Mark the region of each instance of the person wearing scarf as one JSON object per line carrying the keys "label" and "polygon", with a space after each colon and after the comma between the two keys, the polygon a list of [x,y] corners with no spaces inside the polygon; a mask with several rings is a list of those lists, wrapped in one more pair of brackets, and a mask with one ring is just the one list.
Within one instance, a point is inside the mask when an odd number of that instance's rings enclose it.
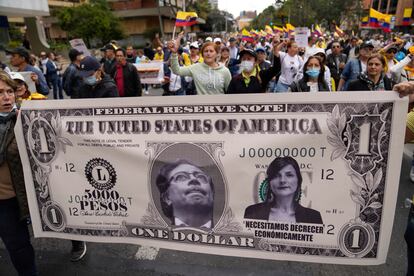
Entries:
{"label": "person wearing scarf", "polygon": [[358,79],[351,81],[349,84],[347,91],[379,91],[392,90],[393,86],[392,82],[385,74],[385,69],[387,65],[387,62],[384,56],[378,53],[370,56],[367,60],[367,70],[359,75]]}
{"label": "person wearing scarf", "polygon": [[15,103],[15,99],[16,83],[7,75],[0,72],[0,236],[5,245],[8,252],[12,263],[19,275],[37,275],[35,261],[34,250],[31,244],[29,232],[27,227],[29,216],[29,212],[27,200],[22,166],[14,133],[14,128],[17,115],[17,109]]}
{"label": "person wearing scarf", "polygon": [[[240,73],[233,77],[225,94],[233,94],[256,93],[265,93],[268,85],[271,80],[275,76],[280,73],[281,68],[280,57],[274,53],[274,60],[273,65],[268,69],[264,70],[260,70],[260,68],[257,64],[257,53],[250,49],[245,49],[240,52]],[[277,46],[273,47],[276,48]]]}

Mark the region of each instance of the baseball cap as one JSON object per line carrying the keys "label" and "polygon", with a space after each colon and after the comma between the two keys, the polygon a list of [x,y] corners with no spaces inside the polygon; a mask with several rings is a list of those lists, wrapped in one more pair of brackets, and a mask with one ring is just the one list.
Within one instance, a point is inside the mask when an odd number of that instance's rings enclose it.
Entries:
{"label": "baseball cap", "polygon": [[95,72],[100,68],[100,64],[97,59],[91,56],[87,56],[81,60],[80,65],[80,70],[79,75],[82,77],[87,77],[91,75]]}
{"label": "baseball cap", "polygon": [[30,60],[30,55],[28,51],[23,47],[18,47],[12,50],[5,50],[7,54],[18,54],[20,56],[25,58],[26,62],[29,62]]}
{"label": "baseball cap", "polygon": [[221,38],[214,38],[214,43],[218,43],[217,42],[221,43],[222,42]]}
{"label": "baseball cap", "polygon": [[68,55],[71,61],[77,60],[76,59],[76,57],[83,54],[84,53],[76,49],[72,48],[69,52]]}
{"label": "baseball cap", "polygon": [[248,54],[254,57],[255,58],[257,58],[257,56],[256,52],[251,49],[245,49],[241,51],[240,50],[239,57],[240,55],[240,60],[244,54]]}
{"label": "baseball cap", "polygon": [[25,79],[24,78],[20,73],[16,72],[10,72],[9,74],[11,78],[11,79],[15,80],[19,80],[25,82]]}
{"label": "baseball cap", "polygon": [[204,40],[207,42],[211,42],[214,40],[210,37],[208,37]]}
{"label": "baseball cap", "polygon": [[370,42],[363,42],[360,47],[360,49],[367,48],[375,48],[373,44]]}
{"label": "baseball cap", "polygon": [[103,51],[110,50],[116,51],[117,47],[116,47],[112,44],[110,43],[104,46],[104,47],[99,50]]}
{"label": "baseball cap", "polygon": [[256,53],[263,52],[261,53],[265,53],[266,52],[264,48],[260,47],[259,46],[256,50]]}
{"label": "baseball cap", "polygon": [[231,37],[230,39],[229,37],[229,42],[235,42],[237,40],[233,37]]}
{"label": "baseball cap", "polygon": [[192,48],[199,49],[199,47],[198,42],[194,42],[190,44],[190,50]]}

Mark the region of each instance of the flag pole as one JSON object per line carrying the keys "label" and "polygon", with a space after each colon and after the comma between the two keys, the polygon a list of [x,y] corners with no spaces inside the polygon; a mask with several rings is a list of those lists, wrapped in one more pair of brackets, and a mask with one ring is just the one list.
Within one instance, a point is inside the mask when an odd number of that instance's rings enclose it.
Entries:
{"label": "flag pole", "polygon": [[177,25],[174,25],[173,32],[172,40],[175,40],[176,26]]}

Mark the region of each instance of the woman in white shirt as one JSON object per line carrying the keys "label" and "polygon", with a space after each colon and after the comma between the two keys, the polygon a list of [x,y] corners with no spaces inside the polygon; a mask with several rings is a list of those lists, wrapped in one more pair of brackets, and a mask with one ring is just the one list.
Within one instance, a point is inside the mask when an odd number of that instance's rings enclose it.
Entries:
{"label": "woman in white shirt", "polygon": [[[275,55],[280,57],[281,65],[281,74],[275,89],[275,92],[287,92],[289,87],[296,78],[297,80],[297,75],[300,71],[303,66],[303,62],[302,58],[298,54],[298,45],[294,42],[290,41],[286,43],[286,42],[280,44],[275,51]],[[280,52],[280,49],[285,46],[288,48],[286,52]]]}

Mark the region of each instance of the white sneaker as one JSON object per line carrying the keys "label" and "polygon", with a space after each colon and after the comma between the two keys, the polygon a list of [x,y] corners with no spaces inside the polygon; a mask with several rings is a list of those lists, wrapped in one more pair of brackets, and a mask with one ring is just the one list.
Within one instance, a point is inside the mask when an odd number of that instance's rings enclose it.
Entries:
{"label": "white sneaker", "polygon": [[149,94],[149,91],[148,90],[144,90],[144,94],[147,95]]}
{"label": "white sneaker", "polygon": [[414,160],[411,162],[413,162],[410,172],[410,179],[413,183],[414,181]]}

